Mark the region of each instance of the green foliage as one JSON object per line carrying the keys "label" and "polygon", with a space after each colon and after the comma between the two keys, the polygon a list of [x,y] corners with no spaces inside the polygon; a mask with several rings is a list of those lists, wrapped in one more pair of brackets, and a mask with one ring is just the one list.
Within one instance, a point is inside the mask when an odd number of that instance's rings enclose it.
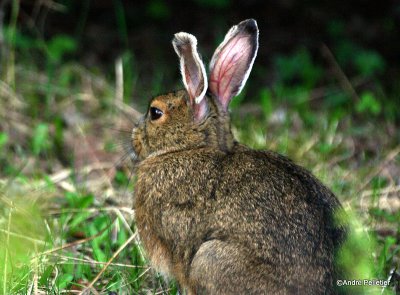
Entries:
{"label": "green foliage", "polygon": [[9,137],[7,133],[1,132],[0,133],[0,152],[2,148],[3,150],[3,148],[7,143],[9,141]]}
{"label": "green foliage", "polygon": [[381,250],[378,254],[378,262],[376,266],[377,270],[378,277],[385,278],[385,277],[390,270],[388,266],[392,264],[400,252],[400,247],[398,244],[398,239],[394,237],[390,236],[389,236],[384,239],[383,240],[383,246]]}
{"label": "green foliage", "polygon": [[133,94],[134,90],[134,86],[138,78],[137,74],[138,73],[134,70],[136,66],[136,62],[133,53],[130,51],[125,51],[122,55],[121,57],[123,73],[123,98],[125,102],[129,102]]}
{"label": "green foliage", "polygon": [[327,25],[327,30],[330,36],[334,37],[335,39],[339,39],[343,37],[345,30],[345,23],[342,21],[337,19],[333,19],[329,21]]}
{"label": "green foliage", "polygon": [[31,271],[38,267],[39,257],[35,257],[46,245],[47,236],[45,224],[39,208],[36,204],[26,199],[25,194],[7,192],[0,188],[0,249],[0,292],[3,294],[12,294],[21,293],[17,290],[23,290],[27,288]]}
{"label": "green foliage", "polygon": [[269,117],[270,115],[273,111],[273,99],[271,91],[267,88],[262,88],[264,89],[261,89],[259,94],[261,107],[265,116],[265,117]]}
{"label": "green foliage", "polygon": [[[93,211],[94,207],[93,203],[94,199],[92,195],[84,195],[77,193],[67,193],[66,197],[68,204],[60,219],[64,226],[69,230],[63,233],[67,236],[79,234],[83,234],[88,237],[95,237],[87,245],[94,260],[100,262],[107,262],[115,250],[123,244],[130,236],[126,231],[120,228],[121,223],[119,219],[112,218],[109,214]],[[110,291],[123,291],[130,290],[130,286],[125,283],[130,281],[134,282],[133,288],[138,290],[141,286],[139,278],[142,272],[141,266],[146,264],[136,245],[131,247],[119,255],[118,259],[134,265],[138,265],[138,269],[132,269],[116,268],[116,272],[108,271],[104,274],[109,277],[105,287]],[[60,276],[60,289],[69,289],[72,285],[79,286],[79,281],[85,281],[92,280],[101,268],[101,264],[94,269],[87,264],[83,262],[82,263],[66,264],[59,265]],[[117,236],[113,237],[113,227],[119,228]],[[79,211],[71,215],[69,208]],[[72,260],[75,255],[71,252],[69,255]]]}
{"label": "green foliage", "polygon": [[[345,243],[340,250],[337,262],[341,268],[345,270],[343,275],[345,280],[357,280],[361,278],[366,279],[376,279],[377,272],[375,269],[375,265],[373,257],[373,252],[376,247],[376,242],[371,235],[369,235],[366,228],[361,224],[353,212],[348,211],[347,213],[341,212],[337,217],[340,223],[350,224],[350,228],[347,239]],[[361,292],[360,288],[368,288],[370,292],[370,287],[356,286],[341,287],[347,289],[348,293]]]}
{"label": "green foliage", "polygon": [[288,83],[288,85],[292,84],[300,84],[303,88],[308,90],[312,88],[318,83],[322,76],[323,72],[322,68],[318,65],[312,61],[312,58],[309,52],[306,48],[302,47],[295,51],[292,55],[284,56],[278,56],[275,61],[275,65],[277,73],[279,78],[279,82]]}
{"label": "green foliage", "polygon": [[59,292],[66,289],[71,283],[74,277],[71,273],[65,273],[57,277],[56,282],[56,286]]}
{"label": "green foliage", "polygon": [[33,132],[32,143],[32,150],[35,155],[38,155],[42,152],[44,152],[49,149],[50,145],[49,131],[49,127],[47,124],[43,123],[39,123],[35,128]]}
{"label": "green foliage", "polygon": [[32,50],[36,50],[40,52],[47,58],[49,62],[58,63],[62,61],[64,57],[68,54],[73,53],[77,50],[77,41],[73,38],[67,35],[57,35],[47,41],[42,40],[37,38],[33,38],[32,36],[22,32],[17,29],[12,28],[8,26],[4,26],[3,32],[4,38],[5,43],[17,50],[23,53],[23,57],[32,55]]}
{"label": "green foliage", "polygon": [[239,95],[238,95],[230,102],[229,107],[232,110],[237,109],[241,104],[246,96],[246,92],[247,87],[244,87]]}
{"label": "green foliage", "polygon": [[148,15],[154,19],[159,20],[164,20],[169,18],[171,14],[171,13],[170,9],[165,0],[152,0],[147,3],[147,5],[146,10]]}
{"label": "green foliage", "polygon": [[128,47],[128,35],[126,19],[125,15],[125,11],[123,5],[123,4],[120,0],[116,0],[115,2],[114,0],[115,10],[115,14],[117,22],[117,25],[119,33],[121,40],[123,40],[126,47]]}
{"label": "green foliage", "polygon": [[341,91],[339,91],[329,90],[324,100],[324,104],[327,109],[327,110],[331,110],[334,111],[342,108],[348,106],[351,100],[349,97],[349,95]]}
{"label": "green foliage", "polygon": [[398,223],[399,227],[400,225],[400,212],[395,213],[395,214],[387,212],[387,211],[382,209],[376,208],[371,208],[370,211],[371,214],[375,216],[375,217],[390,223]]}
{"label": "green foliage", "polygon": [[40,43],[39,43],[37,39],[36,39],[31,36],[24,34],[12,27],[5,25],[3,29],[4,42],[10,46],[10,45],[24,52],[25,54],[29,50],[33,49],[37,49]]}
{"label": "green foliage", "polygon": [[76,40],[66,35],[57,35],[49,40],[47,43],[47,55],[50,61],[54,63],[58,63],[62,61],[63,58],[66,54],[75,52],[77,48],[77,45]]}
{"label": "green foliage", "polygon": [[385,62],[381,55],[374,51],[370,50],[359,50],[359,53],[355,56],[354,63],[355,66],[357,71],[361,75],[365,77],[370,77],[381,73],[385,70],[386,66]]}
{"label": "green foliage", "polygon": [[344,39],[337,43],[334,49],[334,53],[339,63],[345,70],[353,68],[357,74],[362,76],[366,78],[376,78],[376,75],[383,73],[386,68],[386,62],[382,56],[378,52],[371,49],[366,49],[359,46],[352,41]]}
{"label": "green foliage", "polygon": [[382,108],[380,102],[377,100],[372,92],[368,91],[369,92],[363,92],[360,97],[360,101],[356,104],[355,108],[358,113],[364,113],[372,115],[376,115],[375,116],[380,114]]}
{"label": "green foliage", "polygon": [[220,9],[229,7],[231,5],[231,1],[229,0],[193,0],[200,6],[206,8],[210,7],[211,8],[216,8]]}
{"label": "green foliage", "polygon": [[121,171],[117,171],[115,175],[115,179],[114,179],[117,185],[121,187],[125,186],[125,187],[127,186],[129,182],[129,178],[126,175],[126,174]]}
{"label": "green foliage", "polygon": [[84,209],[87,208],[93,204],[94,200],[94,196],[92,195],[80,195],[76,193],[68,192],[65,195],[65,199],[66,199],[70,208]]}
{"label": "green foliage", "polygon": [[398,228],[397,232],[390,234],[385,237],[381,237],[375,236],[382,246],[380,252],[377,253],[378,260],[376,266],[376,272],[379,277],[385,277],[391,269],[391,265],[396,264],[395,262],[400,254],[400,249],[399,240],[398,236],[400,227],[400,212],[390,212],[386,210],[382,209],[378,207],[374,207],[369,210],[369,212],[378,222],[382,222],[388,224],[392,224],[394,228]]}

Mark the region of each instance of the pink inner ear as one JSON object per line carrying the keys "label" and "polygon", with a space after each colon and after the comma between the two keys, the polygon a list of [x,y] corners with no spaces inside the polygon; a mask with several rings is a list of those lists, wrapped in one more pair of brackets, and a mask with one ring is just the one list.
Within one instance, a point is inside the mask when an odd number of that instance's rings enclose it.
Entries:
{"label": "pink inner ear", "polygon": [[204,99],[206,91],[208,87],[208,82],[206,78],[206,74],[203,62],[201,60],[196,48],[197,44],[196,38],[193,35],[183,32],[175,34],[172,43],[177,54],[178,54],[180,61],[180,67],[184,85],[188,93],[191,106],[195,119],[199,121],[204,118],[207,113],[208,108],[206,99]]}
{"label": "pink inner ear", "polygon": [[194,116],[197,122],[198,121],[199,121],[206,115],[207,109],[206,99],[202,99],[198,104],[195,102],[193,98],[194,98],[200,95],[204,86],[203,83],[204,83],[198,75],[202,73],[199,73],[193,70],[189,70],[187,66],[185,64],[185,77],[186,81],[189,86],[187,89],[189,96],[192,98],[191,101],[192,107],[194,111]]}
{"label": "pink inner ear", "polygon": [[208,107],[207,109],[207,104],[206,99],[202,99],[199,104],[196,104],[194,108],[194,114],[195,120],[199,122],[200,121],[204,118],[207,113]]}
{"label": "pink inner ear", "polygon": [[235,37],[226,44],[219,54],[216,61],[213,66],[210,79],[210,90],[217,96],[224,107],[226,108],[231,98],[236,95],[241,88],[244,81],[243,81],[249,66],[249,59],[252,52],[252,48],[248,34]]}
{"label": "pink inner ear", "polygon": [[188,66],[185,65],[185,70],[184,72],[186,81],[188,86],[189,86],[187,90],[190,96],[190,97],[194,98],[198,96],[201,92],[203,87],[202,82],[199,76],[200,72],[199,74],[196,70],[190,70],[189,71]]}

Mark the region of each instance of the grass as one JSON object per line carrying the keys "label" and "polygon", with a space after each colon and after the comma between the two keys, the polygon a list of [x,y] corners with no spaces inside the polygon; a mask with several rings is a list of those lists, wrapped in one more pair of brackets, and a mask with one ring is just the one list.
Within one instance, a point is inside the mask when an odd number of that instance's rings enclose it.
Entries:
{"label": "grass", "polygon": [[[116,62],[115,79],[96,69],[88,69],[75,62],[65,62],[62,56],[74,48],[74,41],[64,37],[52,40],[47,45],[42,39],[36,49],[44,56],[45,65],[40,65],[21,47],[11,44],[2,56],[2,68],[0,80],[0,229],[0,294],[76,294],[86,291],[96,294],[177,294],[177,287],[173,281],[168,281],[151,268],[140,245],[134,224],[133,197],[134,175],[123,148],[129,143],[129,131],[138,112],[127,104],[126,90],[133,91],[132,78],[139,75],[131,70],[125,75],[131,59],[129,52]],[[303,49],[293,56],[277,58],[277,72],[297,63],[292,60],[298,55],[307,70],[302,74],[302,87],[295,87],[289,81],[297,72],[285,74],[273,89],[259,89],[259,101],[249,102],[244,94],[238,98],[232,111],[235,136],[243,143],[258,149],[270,149],[286,155],[309,169],[335,192],[345,207],[352,229],[349,241],[340,254],[340,261],[349,271],[347,279],[391,279],[392,283],[389,287],[357,287],[351,290],[371,294],[394,294],[399,288],[400,242],[400,188],[399,184],[400,140],[395,123],[380,114],[375,92],[368,92],[366,98],[359,97],[355,109],[339,103],[333,107],[315,104],[315,100],[332,101],[331,89],[335,95],[346,95],[353,82],[345,77],[326,82],[327,91],[316,99],[311,95],[321,82],[313,81],[325,75],[324,68],[314,66]],[[151,83],[152,88],[165,90],[158,74]],[[18,35],[18,30],[8,30],[13,37]],[[295,104],[285,100],[286,95],[292,97]]]}

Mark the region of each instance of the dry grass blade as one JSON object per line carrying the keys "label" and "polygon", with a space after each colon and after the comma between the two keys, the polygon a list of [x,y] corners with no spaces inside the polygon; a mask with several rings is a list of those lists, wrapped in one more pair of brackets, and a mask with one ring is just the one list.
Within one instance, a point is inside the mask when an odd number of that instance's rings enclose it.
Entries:
{"label": "dry grass blade", "polygon": [[35,243],[41,244],[44,245],[46,244],[45,241],[40,240],[30,237],[12,232],[8,230],[0,229],[0,232],[3,232],[7,234],[7,239],[10,236],[12,236],[29,241]]}
{"label": "dry grass blade", "polygon": [[[119,214],[118,213],[118,217],[123,218],[123,214],[121,212],[120,214],[121,211],[125,212],[125,213],[133,216],[134,214],[134,210],[130,208],[126,207],[116,207],[111,207],[92,208],[76,209],[62,209],[50,210],[47,212],[51,215],[55,215],[63,213],[70,213],[87,212],[91,213],[108,212],[119,212]],[[127,230],[129,226],[129,224],[127,224],[127,221],[124,221],[124,225],[127,225]],[[129,227],[130,232],[131,231],[132,234],[132,232]]]}
{"label": "dry grass blade", "polygon": [[[80,126],[78,126],[78,130],[81,137],[84,143],[86,151],[86,156],[89,157],[92,162],[90,165],[101,166],[102,161],[100,161],[96,154],[95,150],[93,148],[89,143],[86,136],[84,131],[83,130]],[[109,189],[113,190],[113,187],[111,181],[109,177],[103,170],[104,169],[98,169],[98,171],[102,174],[101,178],[104,183],[106,183]]]}
{"label": "dry grass blade", "polygon": [[127,245],[133,240],[134,240],[137,234],[137,231],[135,234],[130,236],[129,239],[127,239],[113,255],[104,266],[100,272],[98,274],[84,290],[80,293],[78,294],[85,294],[91,289],[112,262],[119,254],[122,250],[124,250]]}
{"label": "dry grass blade", "polygon": [[116,79],[115,99],[117,101],[121,103],[123,103],[123,88],[124,90],[123,83],[123,67],[122,58],[118,58],[115,65]]}
{"label": "dry grass blade", "polygon": [[[6,250],[5,253],[4,267],[3,284],[3,294],[7,294],[7,274],[8,256],[8,250]],[[7,232],[6,245],[9,245],[10,232],[11,222],[11,211],[9,212],[8,221]]]}
{"label": "dry grass blade", "polygon": [[349,80],[339,65],[335,58],[333,54],[326,44],[323,44],[321,48],[323,56],[327,59],[331,66],[335,75],[344,91],[345,91],[352,97],[354,101],[359,101],[359,98],[354,88]]}
{"label": "dry grass blade", "polygon": [[[53,253],[49,254],[48,255],[59,258],[62,260],[67,261],[71,260],[77,262],[82,262],[86,264],[100,265],[104,265],[108,262],[102,262],[90,259],[86,259],[74,257],[66,256]],[[128,268],[146,268],[148,267],[138,265],[134,265],[121,263],[111,263],[108,265],[112,266]]]}
{"label": "dry grass blade", "polygon": [[382,163],[374,169],[365,177],[365,181],[363,182],[358,190],[358,194],[359,193],[364,190],[374,177],[378,175],[391,161],[395,159],[395,158],[400,152],[400,145],[397,146],[397,147],[389,152],[385,158],[384,161],[380,162]]}
{"label": "dry grass blade", "polygon": [[123,82],[124,82],[123,73],[123,67],[122,58],[120,58],[116,61],[115,68],[116,75],[115,98],[114,103],[117,108],[118,109],[128,115],[132,117],[133,121],[137,121],[142,115],[142,114],[133,108],[125,104],[123,100],[124,93],[123,92],[124,87]]}
{"label": "dry grass blade", "polygon": [[78,240],[61,246],[48,250],[39,254],[38,256],[47,255],[61,250],[75,246],[81,244],[85,243],[94,239],[98,237],[103,234],[106,230],[108,230],[115,220],[114,221],[110,223],[110,225],[105,228],[95,235],[90,237]]}
{"label": "dry grass blade", "polygon": [[363,191],[362,196],[362,197],[366,197],[371,196],[376,194],[381,195],[387,195],[396,193],[400,192],[400,185],[396,186],[392,186],[381,189],[378,194],[375,190],[369,190]]}

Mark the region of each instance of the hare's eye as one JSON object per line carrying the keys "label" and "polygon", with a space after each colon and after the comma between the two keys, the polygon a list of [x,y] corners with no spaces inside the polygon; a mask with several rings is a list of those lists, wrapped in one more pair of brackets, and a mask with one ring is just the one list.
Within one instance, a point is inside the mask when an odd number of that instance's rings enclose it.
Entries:
{"label": "hare's eye", "polygon": [[151,107],[150,110],[150,117],[152,121],[159,119],[163,114],[163,113],[160,109],[153,107]]}

